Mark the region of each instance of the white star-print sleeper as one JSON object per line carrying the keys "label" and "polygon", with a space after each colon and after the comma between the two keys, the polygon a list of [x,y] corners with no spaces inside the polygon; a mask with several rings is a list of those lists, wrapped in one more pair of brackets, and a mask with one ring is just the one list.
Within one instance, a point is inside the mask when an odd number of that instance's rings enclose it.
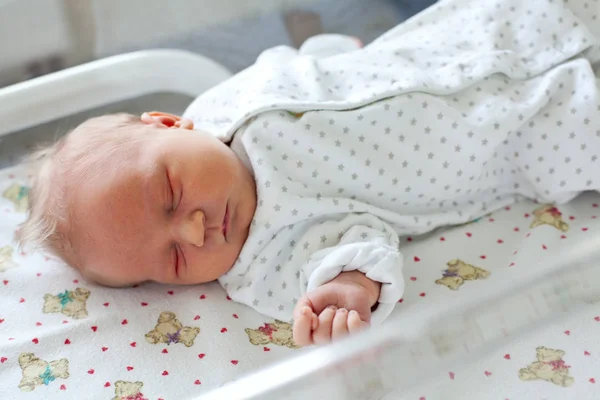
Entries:
{"label": "white star-print sleeper", "polygon": [[404,292],[400,236],[425,233],[439,227],[464,223],[525,197],[544,202],[566,203],[584,190],[599,190],[600,114],[598,70],[600,26],[596,20],[600,7],[598,0],[538,1],[534,6],[522,1],[445,0],[392,30],[362,50],[351,39],[332,35],[314,38],[298,51],[283,46],[263,53],[255,65],[197,98],[184,114],[200,129],[211,132],[228,142],[253,173],[257,184],[258,204],[249,236],[234,267],[219,280],[232,298],[270,316],[289,321],[296,301],[306,292],[330,280],[343,271],[358,270],[382,284],[378,307],[373,316],[373,323],[384,321]]}

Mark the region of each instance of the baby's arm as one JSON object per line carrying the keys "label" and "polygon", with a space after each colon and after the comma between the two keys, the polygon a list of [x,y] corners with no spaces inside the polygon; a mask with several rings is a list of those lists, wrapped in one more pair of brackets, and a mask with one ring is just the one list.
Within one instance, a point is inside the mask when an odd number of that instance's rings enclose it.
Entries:
{"label": "baby's arm", "polygon": [[[404,280],[402,276],[402,259],[398,249],[399,240],[395,230],[379,219],[369,214],[353,214],[338,223],[347,227],[337,245],[319,250],[310,257],[303,271],[308,281],[306,292],[294,309],[294,337],[299,345],[322,344],[368,326],[371,322],[380,323],[389,315],[404,292]],[[371,308],[377,304],[377,308],[371,319]]]}

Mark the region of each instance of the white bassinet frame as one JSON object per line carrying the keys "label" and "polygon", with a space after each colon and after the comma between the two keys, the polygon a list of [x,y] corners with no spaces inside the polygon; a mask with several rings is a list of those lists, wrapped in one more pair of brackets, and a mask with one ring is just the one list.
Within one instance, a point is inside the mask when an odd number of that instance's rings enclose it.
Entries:
{"label": "white bassinet frame", "polygon": [[[548,273],[543,279],[532,277],[479,300],[476,306],[465,299],[454,307],[455,313],[441,320],[438,315],[403,313],[396,319],[382,326],[333,345],[320,348],[250,375],[204,395],[200,399],[297,399],[316,398],[339,399],[380,399],[391,393],[406,389],[425,381],[447,363],[466,363],[483,355],[506,340],[490,330],[485,323],[486,314],[500,313],[515,296],[545,294],[547,309],[536,321],[519,319],[513,313],[512,330],[515,334],[531,329],[549,319],[557,319],[556,313],[586,303],[598,301],[598,289],[588,282],[597,282],[600,273],[594,266],[600,255],[600,238],[595,237],[566,252],[559,259],[549,260]],[[232,75],[217,63],[198,55],[174,50],[156,50],[127,54],[93,62],[8,87],[0,89],[0,118],[4,121],[0,128],[0,137],[8,134],[97,107],[153,93],[168,92],[196,96]],[[416,361],[407,355],[417,347],[429,356]],[[567,261],[571,267],[563,268]],[[470,348],[463,346],[468,340]]]}
{"label": "white bassinet frame", "polygon": [[0,89],[0,120],[4,121],[0,129],[0,137],[4,135],[100,106],[153,93],[167,92],[184,94],[194,97],[231,76],[229,71],[217,63],[205,57],[189,52],[177,50],[148,50],[115,56],[95,61]]}

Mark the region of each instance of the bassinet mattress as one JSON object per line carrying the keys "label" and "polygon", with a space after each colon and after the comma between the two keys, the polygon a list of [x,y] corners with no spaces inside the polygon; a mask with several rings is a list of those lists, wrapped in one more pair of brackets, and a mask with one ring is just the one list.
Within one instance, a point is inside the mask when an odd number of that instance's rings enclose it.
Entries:
{"label": "bassinet mattress", "polygon": [[[127,289],[109,289],[84,281],[75,271],[44,255],[20,253],[12,242],[14,231],[25,216],[28,188],[24,169],[17,167],[0,171],[0,314],[0,399],[192,399],[241,375],[300,352],[293,344],[289,323],[272,320],[228,299],[223,290],[215,283],[191,287],[168,286],[149,284]],[[442,316],[464,296],[476,303],[479,296],[521,279],[545,275],[544,260],[559,256],[562,250],[593,237],[600,229],[599,194],[585,194],[570,204],[555,208],[524,201],[463,226],[437,231],[425,237],[404,239],[406,291],[394,314],[410,308],[434,310]],[[388,397],[421,400],[446,399],[600,399],[600,310],[591,306],[540,332],[516,339],[508,346],[464,368],[458,366],[440,376],[433,376],[428,385]],[[417,349],[411,359],[397,361],[418,363],[419,354]],[[498,329],[502,331],[502,318],[492,318]]]}

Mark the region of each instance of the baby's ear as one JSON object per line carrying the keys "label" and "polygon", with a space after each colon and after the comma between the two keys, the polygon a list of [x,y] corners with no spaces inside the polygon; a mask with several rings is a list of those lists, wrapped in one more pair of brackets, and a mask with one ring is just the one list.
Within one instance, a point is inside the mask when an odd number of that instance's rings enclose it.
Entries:
{"label": "baby's ear", "polygon": [[155,111],[153,112],[147,112],[143,113],[141,117],[141,121],[146,124],[155,125],[161,128],[175,128],[186,129],[190,130],[194,128],[193,122],[187,119],[183,119],[179,116],[167,113]]}

